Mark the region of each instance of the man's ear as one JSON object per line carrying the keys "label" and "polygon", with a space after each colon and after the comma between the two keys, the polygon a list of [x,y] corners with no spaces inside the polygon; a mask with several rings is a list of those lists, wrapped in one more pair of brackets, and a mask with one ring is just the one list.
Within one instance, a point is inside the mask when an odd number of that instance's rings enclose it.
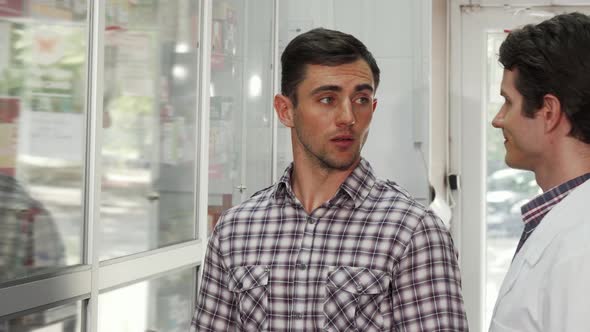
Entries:
{"label": "man's ear", "polygon": [[372,104],[372,111],[374,112],[376,109],[378,102],[377,98],[374,98]]}
{"label": "man's ear", "polygon": [[569,126],[561,104],[559,100],[555,95],[551,94],[546,94],[543,98],[543,104],[542,108],[539,112],[543,119],[545,126],[545,132],[549,133],[554,131],[559,128],[562,128],[565,124],[568,128]]}
{"label": "man's ear", "polygon": [[293,105],[291,101],[288,97],[281,94],[277,94],[274,98],[274,107],[278,118],[283,125],[290,128],[294,127],[293,114]]}

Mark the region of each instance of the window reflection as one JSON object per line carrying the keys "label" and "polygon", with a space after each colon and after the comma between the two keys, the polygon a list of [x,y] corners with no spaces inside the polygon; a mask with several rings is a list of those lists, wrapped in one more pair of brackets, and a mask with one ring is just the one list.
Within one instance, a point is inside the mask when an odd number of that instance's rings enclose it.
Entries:
{"label": "window reflection", "polygon": [[98,326],[98,332],[104,332],[164,331],[171,332],[188,331],[193,311],[193,302],[195,277],[194,268],[156,279],[139,283],[99,295],[98,304],[98,315],[99,319]]}
{"label": "window reflection", "polygon": [[27,1],[0,1],[0,242],[0,282],[52,270],[59,267],[81,263],[82,195],[82,177],[85,135],[83,131],[85,119],[85,73],[87,53],[86,32],[86,0],[53,2]]}
{"label": "window reflection", "polygon": [[77,332],[81,331],[81,302],[76,302],[25,315],[7,320],[0,320],[0,332]]}
{"label": "window reflection", "polygon": [[101,259],[114,258],[193,239],[195,207],[195,148],[196,136],[198,57],[197,41],[198,11],[197,2],[188,0],[131,2],[111,0],[106,3],[103,121],[101,220]]}

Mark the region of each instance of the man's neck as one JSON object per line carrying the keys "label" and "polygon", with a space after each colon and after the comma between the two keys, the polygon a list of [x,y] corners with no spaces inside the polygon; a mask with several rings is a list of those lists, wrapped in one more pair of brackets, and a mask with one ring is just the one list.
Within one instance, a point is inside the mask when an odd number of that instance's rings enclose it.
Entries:
{"label": "man's neck", "polygon": [[547,191],[570,180],[590,172],[590,145],[576,142],[574,145],[570,145],[565,148],[556,149],[551,153],[549,158],[542,164],[537,167],[534,171],[538,185],[542,188],[543,192]]}
{"label": "man's neck", "polygon": [[318,165],[314,165],[305,161],[296,161],[294,163],[291,179],[291,184],[295,195],[299,200],[308,214],[310,214],[317,208],[334,196],[342,184],[358,165],[360,160],[347,170],[326,169]]}

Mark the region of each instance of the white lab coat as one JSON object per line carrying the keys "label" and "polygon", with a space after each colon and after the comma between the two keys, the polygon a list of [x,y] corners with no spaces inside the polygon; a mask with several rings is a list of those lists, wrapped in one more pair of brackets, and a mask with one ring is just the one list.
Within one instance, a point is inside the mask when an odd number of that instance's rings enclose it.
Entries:
{"label": "white lab coat", "polygon": [[525,331],[529,332],[538,331],[549,332],[572,331],[570,332],[590,331],[590,179],[575,189],[549,212],[524,244],[512,263],[500,289],[489,332]]}

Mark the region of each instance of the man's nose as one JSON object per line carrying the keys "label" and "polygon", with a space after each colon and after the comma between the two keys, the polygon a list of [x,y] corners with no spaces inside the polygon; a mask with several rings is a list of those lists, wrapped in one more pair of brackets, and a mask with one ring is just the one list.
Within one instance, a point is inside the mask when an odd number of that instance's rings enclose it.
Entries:
{"label": "man's nose", "polygon": [[492,121],[492,126],[496,128],[502,128],[503,123],[504,119],[502,112],[503,111],[499,111],[495,116]]}
{"label": "man's nose", "polygon": [[351,102],[350,100],[345,100],[342,104],[341,108],[338,113],[337,120],[337,125],[340,126],[349,126],[353,125],[356,121]]}

